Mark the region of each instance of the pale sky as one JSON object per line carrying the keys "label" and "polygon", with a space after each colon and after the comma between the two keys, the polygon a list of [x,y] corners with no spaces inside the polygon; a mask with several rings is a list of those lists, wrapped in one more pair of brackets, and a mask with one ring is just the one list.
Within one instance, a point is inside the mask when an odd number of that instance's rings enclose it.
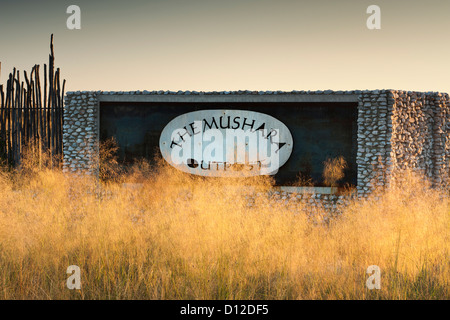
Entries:
{"label": "pale sky", "polygon": [[[403,0],[329,0],[296,1],[292,0],[129,0],[125,1],[107,0],[57,0],[0,0],[0,60],[2,64],[0,83],[4,83],[8,74],[14,66],[22,70],[30,70],[33,65],[46,63],[48,59],[50,33],[54,34],[56,62],[67,82],[66,90],[193,90],[202,91],[225,90],[311,90],[395,89],[450,92],[450,0],[411,1]],[[366,27],[367,7],[373,3],[381,7],[381,30],[370,30]],[[81,8],[81,30],[70,30],[66,28],[67,7],[74,4]]]}

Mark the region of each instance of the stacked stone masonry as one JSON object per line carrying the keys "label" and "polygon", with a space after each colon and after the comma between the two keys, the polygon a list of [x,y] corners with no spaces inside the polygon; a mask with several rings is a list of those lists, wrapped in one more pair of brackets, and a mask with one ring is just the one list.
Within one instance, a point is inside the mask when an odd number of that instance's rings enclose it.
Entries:
{"label": "stacked stone masonry", "polygon": [[228,96],[241,97],[269,97],[273,99],[278,95],[280,99],[287,96],[309,98],[320,101],[320,96],[342,98],[355,95],[358,105],[357,130],[357,196],[367,196],[378,186],[385,186],[399,169],[409,168],[423,172],[435,186],[447,186],[450,182],[450,100],[448,94],[435,92],[416,92],[395,90],[313,91],[242,91],[202,92],[192,91],[153,91],[117,92],[87,91],[67,92],[65,99],[63,135],[64,153],[64,162],[63,167],[65,172],[84,172],[95,175],[98,164],[99,114],[99,101],[107,97],[124,97],[139,96],[140,98],[160,96],[173,97],[211,96],[216,97]]}

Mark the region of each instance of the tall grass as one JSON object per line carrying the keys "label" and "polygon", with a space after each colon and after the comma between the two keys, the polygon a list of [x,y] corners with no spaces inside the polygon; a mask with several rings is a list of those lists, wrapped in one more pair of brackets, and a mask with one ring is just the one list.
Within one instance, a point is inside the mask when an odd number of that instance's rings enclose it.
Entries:
{"label": "tall grass", "polygon": [[[267,195],[273,183],[271,179],[261,177],[252,179],[246,187],[232,180],[212,179],[190,176],[162,164],[151,168],[143,161],[138,168],[118,180],[102,183],[91,177],[64,174],[55,169],[0,171],[0,298],[5,299],[449,299],[448,279],[450,275],[449,253],[450,201],[438,191],[431,189],[423,178],[410,173],[402,185],[379,191],[368,200],[354,200],[341,215],[326,224],[314,223],[304,214],[302,204],[274,201]],[[366,268],[377,264],[381,269],[381,290],[366,289]],[[78,265],[81,270],[81,290],[69,290],[66,286],[68,265]],[[317,216],[328,214],[317,209]]]}

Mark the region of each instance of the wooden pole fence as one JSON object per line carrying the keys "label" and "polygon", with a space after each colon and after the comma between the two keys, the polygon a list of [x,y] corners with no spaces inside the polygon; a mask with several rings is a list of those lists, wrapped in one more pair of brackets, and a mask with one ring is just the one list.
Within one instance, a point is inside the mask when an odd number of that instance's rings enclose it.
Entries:
{"label": "wooden pole fence", "polygon": [[24,71],[24,81],[20,81],[20,72],[14,68],[7,79],[6,86],[0,83],[0,159],[10,166],[20,166],[25,150],[40,154],[34,154],[41,159],[44,152],[51,154],[56,165],[60,165],[57,159],[62,159],[63,147],[62,139],[63,117],[63,101],[65,85],[65,79],[61,87],[60,70],[54,66],[53,36],[51,34],[48,73],[46,64],[44,64],[44,87],[41,91],[40,66],[35,64],[29,75]]}

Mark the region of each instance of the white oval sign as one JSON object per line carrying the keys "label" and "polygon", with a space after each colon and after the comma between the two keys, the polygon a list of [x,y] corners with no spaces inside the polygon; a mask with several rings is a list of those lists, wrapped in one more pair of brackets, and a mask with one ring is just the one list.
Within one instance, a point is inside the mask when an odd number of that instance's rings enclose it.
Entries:
{"label": "white oval sign", "polygon": [[271,175],[276,174],[278,170],[289,158],[292,152],[293,140],[291,133],[285,124],[271,116],[253,111],[239,110],[201,110],[180,115],[169,122],[163,130],[160,137],[160,150],[165,160],[173,166],[185,172],[202,176],[225,177],[240,177],[260,175]]}

